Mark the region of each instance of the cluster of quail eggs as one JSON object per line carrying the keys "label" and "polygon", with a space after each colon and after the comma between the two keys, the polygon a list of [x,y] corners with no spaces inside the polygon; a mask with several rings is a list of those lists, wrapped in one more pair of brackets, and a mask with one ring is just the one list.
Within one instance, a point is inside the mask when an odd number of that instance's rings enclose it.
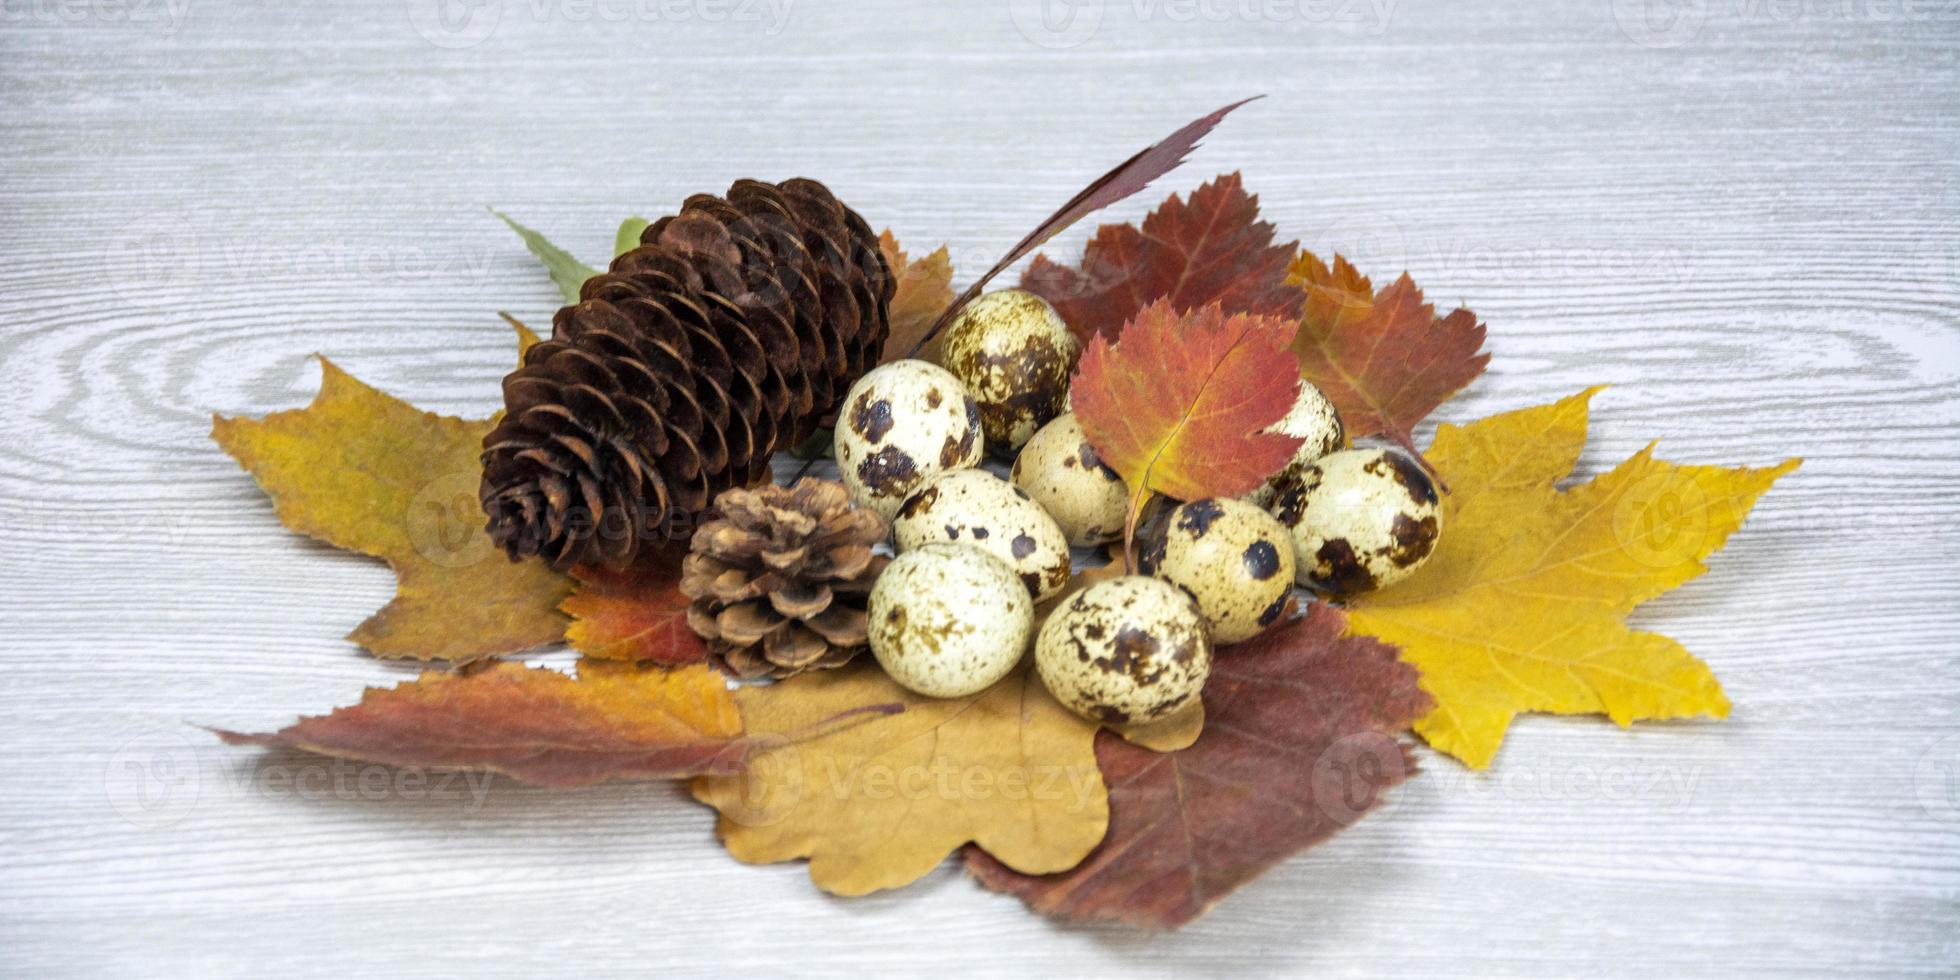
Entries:
{"label": "cluster of quail eggs", "polygon": [[[942,366],[919,360],[894,361],[866,373],[847,393],[838,420],[835,456],[853,501],[891,521],[898,556],[875,583],[867,605],[871,653],[896,683],[925,696],[958,697],[981,692],[1015,670],[1033,642],[1036,671],[1055,698],[1084,717],[1116,725],[1165,719],[1196,700],[1210,671],[1214,647],[1244,641],[1291,616],[1297,583],[1333,599],[1356,595],[1406,578],[1434,551],[1441,513],[1435,484],[1415,461],[1391,449],[1350,449],[1335,407],[1313,385],[1303,383],[1294,409],[1272,429],[1304,440],[1294,460],[1242,499],[1195,499],[1159,509],[1139,535],[1138,573],[1098,582],[1061,600],[1036,635],[1035,605],[1064,591],[1070,579],[1071,549],[1103,546],[1122,538],[1130,492],[1119,475],[1100,459],[1066,402],[1080,346],[1053,307],[1033,293],[1012,289],[987,293],[964,308],[947,327]],[[980,465],[988,453],[1012,463],[1006,480]]]}

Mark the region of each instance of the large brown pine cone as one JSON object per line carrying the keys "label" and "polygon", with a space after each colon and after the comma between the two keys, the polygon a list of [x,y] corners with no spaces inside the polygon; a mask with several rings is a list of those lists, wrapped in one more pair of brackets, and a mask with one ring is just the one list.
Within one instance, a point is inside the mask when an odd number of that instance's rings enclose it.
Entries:
{"label": "large brown pine cone", "polygon": [[484,440],[481,498],[491,536],[514,560],[538,554],[560,569],[582,563],[628,564],[644,539],[665,538],[679,516],[701,512],[722,489],[754,484],[768,473],[770,456],[807,438],[859,375],[877,362],[887,334],[893,279],[869,226],[818,182],[797,178],[777,185],[742,179],[723,198],[698,194],[644,231],[641,246],[616,258],[608,271],[584,283],[580,302],[557,311],[551,339],[533,346],[504,383],[507,415]]}
{"label": "large brown pine cone", "polygon": [[681,589],[691,600],[688,624],[707,641],[711,656],[728,672],[742,678],[784,677],[806,670],[841,666],[867,647],[867,594],[890,559],[873,553],[872,547],[887,537],[887,525],[876,513],[852,507],[843,484],[806,477],[791,487],[767,486],[756,490],[732,489],[715,500],[722,517],[697,529],[683,566]]}

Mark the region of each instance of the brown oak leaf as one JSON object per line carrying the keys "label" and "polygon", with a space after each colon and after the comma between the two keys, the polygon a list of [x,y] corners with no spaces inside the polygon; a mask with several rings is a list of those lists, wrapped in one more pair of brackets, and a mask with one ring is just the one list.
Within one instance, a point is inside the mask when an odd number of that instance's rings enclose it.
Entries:
{"label": "brown oak leaf", "polygon": [[[926,698],[901,688],[865,657],[860,662],[763,686],[744,687],[736,696],[747,730],[761,743],[743,776],[706,776],[693,781],[694,797],[720,811],[718,834],[733,857],[748,864],[807,859],[811,881],[829,893],[852,896],[903,886],[926,874],[970,841],[1016,868],[1043,873],[1072,867],[1104,837],[1108,811],[1093,745],[1096,727],[1054,701],[1027,664],[983,692],[959,698]],[[903,709],[835,724],[883,706]]]}
{"label": "brown oak leaf", "polygon": [[739,772],[747,749],[738,709],[721,676],[704,666],[669,670],[585,659],[576,679],[559,671],[500,661],[466,673],[429,672],[395,687],[369,689],[358,704],[301,720],[275,733],[216,732],[228,744],[288,747],[335,757],[410,767],[440,767],[494,771],[541,786],[574,787],[609,779],[663,778]]}
{"label": "brown oak leaf", "polygon": [[1096,850],[1070,871],[1046,875],[1020,874],[974,848],[966,852],[967,867],[986,887],[1016,895],[1037,911],[1067,920],[1114,920],[1146,928],[1176,928],[1198,917],[1221,899],[1290,855],[1331,837],[1377,805],[1384,791],[1413,774],[1413,759],[1394,734],[1431,709],[1413,668],[1397,660],[1395,648],[1364,637],[1343,637],[1343,617],[1331,607],[1317,603],[1307,615],[1256,639],[1219,650],[1203,696],[1207,718],[1204,733],[1188,749],[1162,753],[1135,746],[1107,732],[1098,736],[1095,751],[1109,791],[1110,831]]}
{"label": "brown oak leaf", "polygon": [[1480,352],[1487,330],[1468,309],[1457,309],[1439,319],[1407,273],[1377,293],[1369,280],[1338,254],[1331,266],[1304,250],[1290,268],[1287,280],[1305,295],[1301,326],[1292,344],[1304,379],[1314,384],[1333,402],[1350,437],[1383,435],[1417,456],[1410,433],[1417,423],[1483,372],[1491,355]]}
{"label": "brown oak leaf", "polygon": [[1285,284],[1286,269],[1297,248],[1297,242],[1274,245],[1274,226],[1258,219],[1257,196],[1245,193],[1239,173],[1220,176],[1191,193],[1188,203],[1174,193],[1144,220],[1141,228],[1131,224],[1103,225],[1087,245],[1080,269],[1068,268],[1038,254],[1023,275],[1021,286],[1048,299],[1083,342],[1098,334],[1112,337],[1145,307],[1163,298],[1178,312],[1187,312],[1216,302],[1227,315],[1244,313],[1297,319],[1303,301],[1299,290]]}

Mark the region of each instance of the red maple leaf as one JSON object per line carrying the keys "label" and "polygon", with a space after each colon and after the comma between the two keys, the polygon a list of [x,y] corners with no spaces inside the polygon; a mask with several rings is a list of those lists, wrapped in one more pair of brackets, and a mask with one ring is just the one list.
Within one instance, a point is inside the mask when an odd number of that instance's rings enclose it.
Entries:
{"label": "red maple leaf", "polygon": [[1294,324],[1276,317],[1239,314],[1227,318],[1216,303],[1182,315],[1169,299],[1160,299],[1137,314],[1113,346],[1105,334],[1096,334],[1083,354],[1070,391],[1074,412],[1103,463],[1123,477],[1131,492],[1130,524],[1150,492],[1184,500],[1244,494],[1284,465],[1299,447],[1301,438],[1265,431],[1289,412],[1300,391],[1296,367],[1285,347]]}
{"label": "red maple leaf", "polygon": [[600,659],[645,661],[671,666],[706,662],[706,646],[686,621],[689,599],[679,590],[680,563],[686,548],[665,548],[622,571],[582,565],[572,571],[579,588],[559,608],[574,618],[566,633],[566,642],[581,653]]}
{"label": "red maple leaf", "polygon": [[1257,197],[1244,192],[1239,174],[1233,172],[1201,186],[1185,201],[1174,193],[1138,227],[1132,224],[1104,225],[1087,245],[1080,269],[1071,269],[1038,254],[1022,276],[1022,287],[1043,296],[1056,308],[1072,331],[1085,341],[1098,334],[1113,335],[1149,303],[1165,298],[1178,313],[1217,303],[1225,313],[1265,314],[1293,320],[1302,308],[1300,291],[1285,284],[1286,267],[1297,251],[1297,242],[1273,245],[1274,226],[1258,219]]}
{"label": "red maple leaf", "polygon": [[367,690],[360,703],[301,720],[276,732],[257,734],[217,731],[224,742],[293,748],[330,756],[409,767],[447,767],[494,771],[539,785],[571,787],[613,778],[667,778],[740,771],[751,745],[743,739],[740,715],[720,675],[703,666],[674,670],[589,660],[581,663],[577,679],[560,672],[506,661],[466,673],[429,672],[392,688]]}
{"label": "red maple leaf", "polygon": [[1407,273],[1379,292],[1343,258],[1337,255],[1331,268],[1310,252],[1303,252],[1290,270],[1288,280],[1302,291],[1305,301],[1300,330],[1293,343],[1303,378],[1315,385],[1333,402],[1350,436],[1384,435],[1416,455],[1410,436],[1414,426],[1485,370],[1490,354],[1479,352],[1487,330],[1468,309],[1458,309],[1439,319]]}
{"label": "red maple leaf", "polygon": [[1345,619],[1331,607],[1318,603],[1307,616],[1250,641],[1219,650],[1203,698],[1207,719],[1205,733],[1187,749],[1162,754],[1135,746],[1105,730],[1096,741],[1097,758],[1109,791],[1110,825],[1104,841],[1078,867],[1055,875],[1029,876],[1013,871],[976,848],[966,849],[966,866],[986,887],[1018,896],[1037,912],[1069,920],[1115,920],[1146,928],[1176,928],[1200,916],[1219,900],[1291,855],[1331,837],[1377,805],[1383,792],[1414,773],[1414,761],[1394,734],[1430,710],[1432,701],[1417,686],[1417,670],[1397,660],[1395,648],[1364,637],[1341,637]]}

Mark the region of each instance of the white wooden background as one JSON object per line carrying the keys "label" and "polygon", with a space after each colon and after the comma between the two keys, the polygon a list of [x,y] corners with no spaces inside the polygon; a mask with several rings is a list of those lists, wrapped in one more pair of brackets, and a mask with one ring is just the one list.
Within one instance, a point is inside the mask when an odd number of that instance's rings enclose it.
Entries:
{"label": "white wooden background", "polygon": [[[1960,22],[1946,6],[1859,0],[1577,0],[1569,2],[1098,0],[1044,29],[1039,3],[775,0],[458,0],[447,22],[432,1],[6,0],[0,4],[0,928],[0,973],[25,976],[727,975],[747,968],[832,975],[1787,974],[1960,972],[1960,233]],[[970,276],[1085,180],[1191,117],[1257,91],[1183,172],[1110,216],[1136,219],[1163,193],[1238,167],[1286,236],[1348,250],[1379,275],[1407,266],[1440,302],[1468,302],[1491,324],[1492,371],[1441,414],[1459,421],[1615,382],[1596,405],[1593,470],[1658,437],[1670,459],[1760,465],[1805,456],[1703,579],[1637,614],[1709,660],[1737,703],[1730,722],[1617,729],[1599,719],[1525,719],[1485,777],[1435,757],[1390,812],[1283,866],[1175,936],[1056,926],[975,887],[950,866],[906,890],[848,903],[817,895],[798,866],[740,867],[713,843],[710,814],[662,784],[545,793],[503,780],[444,787],[391,783],[387,772],[219,747],[192,723],[265,730],[407,675],[338,639],[391,593],[385,568],[287,534],[249,479],[207,440],[209,412],[260,413],[304,404],[317,384],[314,350],[423,407],[478,416],[493,410],[511,348],[498,308],[546,322],[553,290],[489,204],[599,261],[619,219],[746,176],[814,176],[914,247],[948,241]]]}

